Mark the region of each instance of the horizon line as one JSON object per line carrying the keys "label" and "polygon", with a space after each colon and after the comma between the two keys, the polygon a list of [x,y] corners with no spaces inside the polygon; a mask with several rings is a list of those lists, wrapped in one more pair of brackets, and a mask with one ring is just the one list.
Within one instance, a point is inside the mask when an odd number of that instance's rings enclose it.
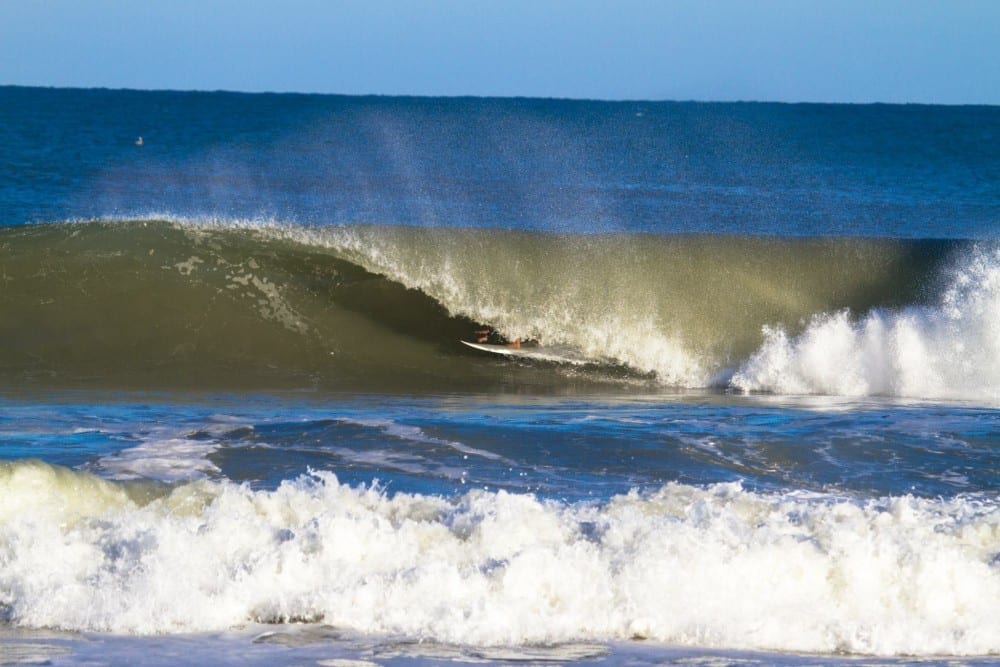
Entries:
{"label": "horizon line", "polygon": [[221,88],[213,89],[191,88],[136,88],[124,86],[42,85],[36,84],[0,83],[0,88],[13,88],[76,91],[96,91],[146,93],[220,94],[255,96],[276,96],[280,95],[314,97],[473,100],[529,100],[563,102],[580,102],[618,104],[752,104],[868,106],[930,106],[953,107],[997,107],[1000,103],[969,102],[873,101],[768,100],[760,99],[637,98],[611,98],[556,96],[476,94],[365,93],[352,93],[282,90],[240,90]]}

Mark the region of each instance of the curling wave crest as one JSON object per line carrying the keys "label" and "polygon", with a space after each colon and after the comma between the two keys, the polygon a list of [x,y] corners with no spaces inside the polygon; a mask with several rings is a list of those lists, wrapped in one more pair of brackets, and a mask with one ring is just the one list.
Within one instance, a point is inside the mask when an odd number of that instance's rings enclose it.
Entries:
{"label": "curling wave crest", "polygon": [[[5,258],[5,317],[0,323],[0,382],[241,388],[308,387],[387,392],[494,391],[506,388],[627,385],[775,392],[971,399],[995,403],[1000,397],[1000,252],[995,244],[947,240],[802,238],[621,234],[562,234],[492,229],[424,228],[382,225],[300,226],[271,221],[179,219],[97,221],[0,229]],[[573,352],[573,358],[591,361],[584,369],[512,363],[503,368],[457,343],[485,324],[507,339],[531,337]]]}

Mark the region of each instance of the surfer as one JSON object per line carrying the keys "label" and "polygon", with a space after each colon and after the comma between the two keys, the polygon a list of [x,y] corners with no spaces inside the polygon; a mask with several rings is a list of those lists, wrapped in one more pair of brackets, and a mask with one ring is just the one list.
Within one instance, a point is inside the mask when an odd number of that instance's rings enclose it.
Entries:
{"label": "surfer", "polygon": [[140,135],[135,142],[135,145],[140,147],[144,145],[143,139]]}
{"label": "surfer", "polygon": [[[506,347],[514,349],[540,347],[540,341],[536,338],[531,338],[523,340],[519,337],[510,342],[503,343],[501,338],[500,344]],[[477,344],[489,344],[490,338],[496,336],[495,330],[490,327],[481,327],[474,330],[474,339]]]}

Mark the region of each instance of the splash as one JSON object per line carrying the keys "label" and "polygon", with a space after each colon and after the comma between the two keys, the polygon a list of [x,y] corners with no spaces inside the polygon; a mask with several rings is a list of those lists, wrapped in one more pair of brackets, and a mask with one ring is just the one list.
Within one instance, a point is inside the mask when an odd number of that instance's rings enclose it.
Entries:
{"label": "splash", "polygon": [[263,492],[226,482],[199,481],[143,498],[128,495],[117,484],[41,463],[15,463],[0,467],[0,493],[19,508],[0,523],[0,603],[16,625],[145,634],[219,630],[251,622],[321,622],[366,633],[386,633],[466,644],[499,645],[643,637],[690,646],[899,655],[975,655],[1000,651],[1000,579],[995,554],[1000,532],[1000,510],[994,500],[960,497],[946,500],[891,497],[862,502],[822,495],[753,493],[731,484],[700,487],[670,484],[653,493],[618,495],[605,504],[544,502],[530,495],[476,491],[454,498],[401,494],[389,498],[376,488],[346,487],[330,473],[314,473]]}
{"label": "splash", "polygon": [[764,327],[765,344],[736,372],[731,383],[740,389],[790,394],[817,393],[854,396],[877,395],[929,398],[962,398],[1000,401],[1000,250],[977,247],[959,267],[950,271],[948,285],[935,306],[913,306],[897,310],[876,309],[855,320],[848,310],[814,316],[803,333],[791,337],[782,327]]}

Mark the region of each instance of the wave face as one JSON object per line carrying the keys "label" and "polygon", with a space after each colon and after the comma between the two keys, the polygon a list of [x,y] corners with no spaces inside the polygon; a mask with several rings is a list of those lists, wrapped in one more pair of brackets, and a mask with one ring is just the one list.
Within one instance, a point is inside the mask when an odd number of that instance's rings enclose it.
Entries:
{"label": "wave face", "polygon": [[484,645],[646,637],[672,643],[722,647],[899,655],[986,654],[1000,647],[1000,573],[994,565],[1000,518],[996,504],[961,496],[946,500],[893,497],[859,502],[823,495],[755,494],[731,483],[700,488],[671,483],[652,493],[615,496],[604,504],[569,504],[502,492],[474,491],[454,498],[401,494],[390,497],[373,488],[342,486],[332,473],[318,473],[285,482],[271,492],[228,483],[203,481],[168,487],[129,486],[39,462],[0,463],[0,610],[13,622],[38,627],[137,633],[223,630],[246,622],[319,621],[368,633],[389,633]]}
{"label": "wave face", "polygon": [[228,388],[302,386],[414,388],[437,377],[456,377],[455,387],[465,386],[461,361],[441,354],[438,344],[467,335],[471,325],[450,315],[431,298],[365,270],[328,249],[284,238],[285,232],[168,223],[160,220],[33,226],[0,230],[6,252],[1,337],[5,342],[0,367],[7,378],[45,381]]}
{"label": "wave face", "polygon": [[[263,222],[146,219],[0,228],[0,247],[4,247],[0,371],[6,382],[126,384],[205,387],[277,386],[412,391],[494,389],[500,384],[562,386],[611,382],[674,387],[727,387],[751,391],[996,399],[1000,394],[1000,253],[996,248],[959,241],[844,239],[782,239],[716,236],[568,235],[510,231],[372,226],[305,227]],[[532,336],[576,350],[594,363],[582,370],[509,363],[478,357],[458,345],[481,323],[509,338]]]}

